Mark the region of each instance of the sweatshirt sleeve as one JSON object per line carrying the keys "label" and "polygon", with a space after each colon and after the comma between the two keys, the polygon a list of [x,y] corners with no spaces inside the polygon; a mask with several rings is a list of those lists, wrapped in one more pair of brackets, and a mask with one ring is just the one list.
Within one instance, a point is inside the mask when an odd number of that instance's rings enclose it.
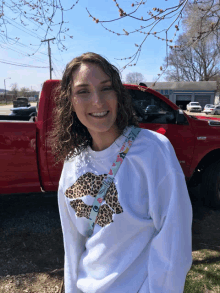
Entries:
{"label": "sweatshirt sleeve", "polygon": [[79,233],[75,225],[73,217],[69,213],[63,190],[60,186],[58,192],[58,203],[62,229],[63,235],[64,250],[65,254],[64,261],[64,277],[65,293],[82,293],[76,286],[78,270],[78,266],[80,258],[85,249],[85,241],[86,237],[85,237]]}
{"label": "sweatshirt sleeve", "polygon": [[148,287],[150,293],[183,293],[186,276],[192,264],[192,235],[191,231],[192,219],[192,208],[186,184],[184,175],[176,170],[172,169],[162,180],[158,185],[157,191],[153,200],[153,204],[150,213],[157,231],[156,235],[153,239],[150,247],[148,269]]}

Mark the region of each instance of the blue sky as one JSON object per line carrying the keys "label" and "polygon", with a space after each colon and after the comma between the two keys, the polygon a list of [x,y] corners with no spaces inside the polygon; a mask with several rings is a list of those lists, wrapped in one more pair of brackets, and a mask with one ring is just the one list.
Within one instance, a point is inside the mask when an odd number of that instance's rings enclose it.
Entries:
{"label": "blue sky", "polygon": [[[125,60],[121,61],[114,58],[119,59],[132,56],[136,51],[135,43],[140,45],[146,35],[138,33],[120,36],[111,33],[105,30],[100,24],[97,24],[87,15],[86,6],[92,15],[100,20],[109,20],[119,18],[119,12],[113,0],[80,0],[76,6],[70,11],[64,13],[64,21],[68,22],[65,26],[70,29],[65,36],[64,44],[68,50],[62,52],[58,50],[57,45],[50,42],[52,55],[52,64],[54,69],[52,75],[52,79],[61,79],[63,70],[68,62],[75,57],[89,51],[98,53],[105,57],[113,64],[120,69],[129,62]],[[48,68],[40,68],[22,67],[0,63],[0,88],[4,89],[4,79],[6,79],[6,86],[9,90],[12,83],[17,83],[20,88],[24,86],[34,90],[40,90],[42,85],[45,80],[49,79],[49,63],[47,42],[43,43],[37,53],[31,57],[26,54],[32,54],[38,47],[45,36],[45,27],[41,27],[36,32],[37,26],[32,22],[26,22],[29,26],[23,27],[18,20],[10,20],[15,16],[9,9],[5,9],[5,14],[11,23],[7,25],[8,38],[20,38],[17,43],[11,39],[6,40],[0,32],[0,61],[13,62]],[[150,35],[145,42],[142,48],[142,51],[136,66],[128,67],[122,72],[122,77],[125,81],[126,74],[130,72],[141,72],[144,76],[144,81],[155,81],[160,71],[160,67],[163,63],[166,52],[165,42],[161,41]],[[146,23],[130,18],[124,18],[114,22],[104,23],[107,28],[118,33],[124,33],[123,29],[129,32],[140,28],[140,25],[146,25]],[[149,0],[146,4],[141,6],[134,16],[146,18],[150,16],[146,13],[154,7],[165,9],[167,7],[178,5],[179,1],[171,0],[161,0],[157,1]],[[128,13],[133,11],[131,4],[136,1],[124,0],[118,0],[120,7]],[[171,24],[172,20],[161,22],[152,32],[164,29]],[[64,8],[69,8],[75,1],[62,0]],[[56,25],[47,37],[48,38],[56,37],[57,33]],[[168,38],[172,40],[175,30],[173,27],[168,34]],[[60,15],[58,11],[55,21],[60,22]],[[162,33],[157,35],[164,38],[166,34]],[[67,35],[73,35],[72,39]],[[158,81],[164,81],[163,77]],[[0,31],[5,30],[2,26]],[[6,4],[11,2],[7,0]],[[149,32],[146,29],[142,31]]]}

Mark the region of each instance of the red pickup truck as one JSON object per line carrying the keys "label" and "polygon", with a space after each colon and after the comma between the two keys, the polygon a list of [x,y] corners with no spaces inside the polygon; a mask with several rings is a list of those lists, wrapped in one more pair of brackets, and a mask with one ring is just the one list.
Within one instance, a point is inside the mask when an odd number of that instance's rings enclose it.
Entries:
{"label": "red pickup truck", "polygon": [[[187,184],[195,186],[201,183],[201,195],[205,205],[216,208],[220,208],[220,121],[214,120],[202,120],[186,114],[167,98],[155,91],[144,86],[130,85],[124,85],[129,91],[133,100],[133,105],[139,119],[140,127],[160,132],[168,137],[174,148],[178,159],[185,175]],[[19,193],[28,193],[46,191],[57,191],[59,179],[61,174],[62,164],[56,165],[47,141],[47,133],[51,130],[52,124],[52,115],[54,91],[60,80],[49,80],[44,83],[41,93],[36,117],[12,116],[0,116],[0,194]]]}

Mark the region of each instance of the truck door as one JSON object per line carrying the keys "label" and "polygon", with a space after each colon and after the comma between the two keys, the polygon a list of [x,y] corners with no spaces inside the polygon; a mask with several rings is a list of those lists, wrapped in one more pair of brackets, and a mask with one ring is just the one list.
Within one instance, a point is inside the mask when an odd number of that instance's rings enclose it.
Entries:
{"label": "truck door", "polygon": [[173,146],[180,164],[184,173],[186,177],[189,177],[189,169],[192,161],[195,142],[194,137],[193,131],[190,124],[188,123],[185,125],[176,125],[175,111],[173,108],[160,98],[160,94],[156,95],[146,91],[145,92],[137,90],[129,89],[133,101],[133,105],[138,116],[139,123],[140,127],[151,130],[160,132],[166,136],[170,141]]}

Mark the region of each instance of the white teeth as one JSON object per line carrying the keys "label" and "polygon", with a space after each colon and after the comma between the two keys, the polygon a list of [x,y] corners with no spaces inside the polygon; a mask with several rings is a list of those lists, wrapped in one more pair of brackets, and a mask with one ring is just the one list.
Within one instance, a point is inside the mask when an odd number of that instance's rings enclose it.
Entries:
{"label": "white teeth", "polygon": [[95,116],[101,116],[99,117],[104,116],[107,114],[107,111],[98,113],[93,113],[90,115]]}

